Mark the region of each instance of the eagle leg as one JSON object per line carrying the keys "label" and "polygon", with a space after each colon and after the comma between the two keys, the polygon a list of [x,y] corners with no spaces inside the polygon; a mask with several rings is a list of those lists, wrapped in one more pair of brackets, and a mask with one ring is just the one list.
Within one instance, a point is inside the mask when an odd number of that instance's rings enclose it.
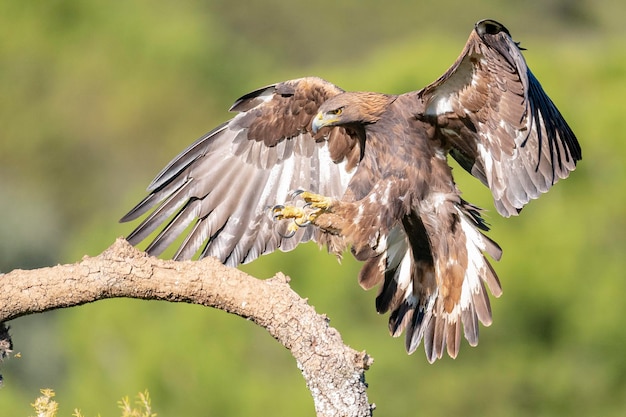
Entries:
{"label": "eagle leg", "polygon": [[297,190],[291,194],[294,198],[300,196],[305,203],[304,207],[299,207],[291,205],[277,205],[272,208],[273,220],[293,219],[293,222],[288,225],[288,232],[292,235],[301,227],[307,226],[313,223],[320,215],[329,211],[334,199],[317,194],[301,190]]}

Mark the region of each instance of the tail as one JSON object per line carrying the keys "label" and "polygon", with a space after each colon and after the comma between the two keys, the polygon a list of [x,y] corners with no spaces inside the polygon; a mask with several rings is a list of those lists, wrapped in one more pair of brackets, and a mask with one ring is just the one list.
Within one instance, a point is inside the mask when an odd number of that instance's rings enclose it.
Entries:
{"label": "tail", "polygon": [[488,253],[494,260],[499,260],[502,252],[499,246],[481,232],[489,230],[478,209],[461,199],[461,203],[449,201],[436,208],[435,212],[421,216],[417,213],[411,213],[388,234],[385,251],[367,261],[360,274],[360,283],[366,290],[382,282],[376,304],[378,313],[390,312],[389,329],[394,338],[406,332],[406,351],[413,354],[423,339],[427,358],[431,363],[442,356],[445,349],[452,358],[457,356],[460,346],[462,325],[465,337],[473,347],[478,344],[479,322],[488,327],[492,321],[491,310],[485,284],[496,298],[502,293],[498,278],[483,253]]}

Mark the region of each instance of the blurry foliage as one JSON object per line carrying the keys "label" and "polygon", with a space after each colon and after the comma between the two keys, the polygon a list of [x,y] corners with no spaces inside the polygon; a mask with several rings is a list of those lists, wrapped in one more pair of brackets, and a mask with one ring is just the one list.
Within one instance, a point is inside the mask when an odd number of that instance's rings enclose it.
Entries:
{"label": "blurry foliage", "polygon": [[[122,412],[121,417],[157,417],[157,413],[152,413],[151,399],[147,390],[137,395],[136,406],[133,406],[127,396],[118,401],[118,407]],[[37,417],[58,417],[58,403],[51,399],[57,395],[52,389],[40,389],[41,395],[36,398],[35,402],[31,404],[36,413]],[[72,417],[85,417],[78,409],[74,409]]]}
{"label": "blurry foliage", "polygon": [[52,389],[41,389],[40,391],[41,395],[36,398],[35,402],[31,404],[36,413],[37,417],[56,417],[58,409],[58,403],[51,399],[56,395]]}
{"label": "blurry foliage", "polygon": [[[437,78],[457,57],[474,22],[487,16],[502,21],[527,50],[526,60],[580,138],[585,158],[572,176],[526,208],[519,218],[501,219],[493,210],[488,191],[458,168],[454,170],[467,199],[486,208],[492,236],[505,249],[502,261],[495,265],[503,283],[504,295],[493,303],[494,325],[482,331],[479,348],[463,346],[459,358],[428,365],[421,351],[408,358],[401,341],[387,336],[386,317],[376,315],[373,306],[374,291],[365,293],[355,283],[359,265],[347,254],[341,265],[310,243],[289,254],[275,253],[242,268],[258,277],[268,277],[280,270],[291,276],[293,288],[329,317],[351,346],[368,351],[376,360],[367,375],[370,398],[384,415],[544,416],[623,415],[626,404],[626,305],[620,298],[626,291],[626,186],[624,98],[626,94],[625,4],[617,0],[465,2],[447,0],[314,2],[268,0],[256,2],[144,0],[112,3],[94,0],[0,1],[0,271],[75,261],[85,254],[97,254],[134,226],[117,224],[117,219],[139,200],[152,176],[186,145],[229,116],[226,110],[237,97],[261,85],[306,75],[320,75],[345,88],[396,93],[418,89]],[[83,415],[116,415],[113,399],[148,388],[159,401],[159,416],[314,415],[312,402],[291,356],[263,331],[247,321],[202,307],[130,300],[111,300],[81,307],[18,319],[11,325],[15,346],[22,356],[5,363],[0,400],[1,415],[29,415],[28,403],[41,386],[50,386],[70,404],[85,404]],[[62,403],[58,415],[70,415],[72,410]]]}

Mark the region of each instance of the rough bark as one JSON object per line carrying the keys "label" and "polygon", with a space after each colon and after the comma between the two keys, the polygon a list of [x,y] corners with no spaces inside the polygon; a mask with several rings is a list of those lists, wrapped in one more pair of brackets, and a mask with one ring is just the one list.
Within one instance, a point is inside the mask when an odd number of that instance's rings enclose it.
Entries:
{"label": "rough bark", "polygon": [[[32,270],[16,270],[0,276],[0,323],[25,315],[74,306],[110,298],[121,297],[191,303],[217,308],[253,321],[264,328],[292,353],[312,395],[318,416],[371,416],[374,406],[368,403],[364,374],[373,360],[364,352],[357,352],[344,344],[339,333],[303,299],[290,289],[288,278],[280,273],[268,280],[259,280],[236,269],[226,267],[213,258],[197,261],[177,262],[157,259],[135,249],[123,239],[119,239],[99,256],[85,258],[79,263]],[[10,348],[10,339],[6,338],[5,343]]]}

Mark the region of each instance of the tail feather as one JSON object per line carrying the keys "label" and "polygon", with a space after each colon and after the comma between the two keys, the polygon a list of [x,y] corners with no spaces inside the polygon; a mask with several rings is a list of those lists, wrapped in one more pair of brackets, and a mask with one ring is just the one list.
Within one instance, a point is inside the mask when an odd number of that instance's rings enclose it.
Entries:
{"label": "tail feather", "polygon": [[367,260],[364,264],[359,273],[359,284],[364,290],[368,290],[382,283],[384,279],[385,259],[382,255],[378,255]]}
{"label": "tail feather", "polygon": [[[432,231],[429,222],[432,218],[423,221],[419,215],[413,214],[390,232],[386,250],[377,256],[369,259],[361,272],[360,279],[361,285],[367,289],[382,283],[376,303],[378,313],[390,312],[389,321],[389,331],[395,338],[405,332],[407,353],[413,353],[423,340],[427,359],[432,363],[446,352],[453,358],[458,354],[462,338],[461,331],[471,346],[478,344],[479,322],[486,326],[492,323],[491,308],[487,288],[496,297],[501,294],[501,286],[496,274],[486,258],[485,253],[498,260],[502,252],[499,246],[480,231],[488,229],[477,208],[462,201],[461,204],[451,204],[450,222],[438,224],[439,230]],[[440,239],[435,241],[437,235]]]}
{"label": "tail feather", "polygon": [[461,337],[461,320],[457,320],[454,322],[446,324],[446,339],[447,351],[450,357],[455,358],[460,349]]}
{"label": "tail feather", "polygon": [[478,343],[479,329],[479,325],[478,323],[479,319],[476,313],[476,310],[472,304],[467,310],[462,311],[461,315],[461,319],[463,324],[465,338],[468,342],[470,346],[475,347]]}
{"label": "tail feather", "polygon": [[472,312],[477,317],[480,322],[487,326],[491,324],[492,322],[491,308],[489,298],[483,282],[479,280],[478,285],[481,287],[476,291],[471,292],[472,303],[470,303]]}
{"label": "tail feather", "polygon": [[412,286],[412,262],[408,242],[402,228],[398,225],[390,230],[387,240],[387,246],[382,257],[384,268],[384,282],[376,299],[376,308],[379,313],[384,313],[397,310],[404,302],[407,297],[407,292]]}

